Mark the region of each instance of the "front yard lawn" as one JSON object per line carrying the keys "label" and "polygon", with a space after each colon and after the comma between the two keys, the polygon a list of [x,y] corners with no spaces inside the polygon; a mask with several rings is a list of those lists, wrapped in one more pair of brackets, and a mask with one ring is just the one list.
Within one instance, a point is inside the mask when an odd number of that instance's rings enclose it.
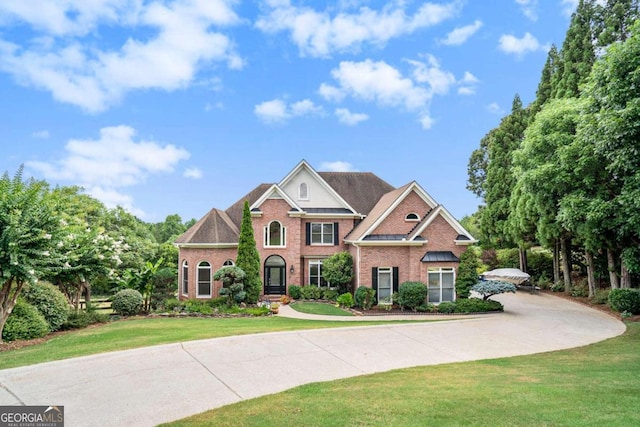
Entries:
{"label": "front yard lawn", "polygon": [[353,313],[338,307],[333,304],[324,303],[318,302],[296,302],[290,304],[290,307],[299,312],[303,313],[319,315],[344,316],[353,316]]}

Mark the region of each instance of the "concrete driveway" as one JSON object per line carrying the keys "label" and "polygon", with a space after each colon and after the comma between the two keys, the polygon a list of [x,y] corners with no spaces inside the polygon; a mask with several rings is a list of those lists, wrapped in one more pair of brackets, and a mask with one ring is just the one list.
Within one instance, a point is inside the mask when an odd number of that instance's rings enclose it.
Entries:
{"label": "concrete driveway", "polygon": [[186,342],[90,356],[0,371],[0,405],[64,405],[67,426],[151,426],[250,398],[278,392],[306,383],[332,380],[400,368],[530,354],[582,346],[622,334],[626,328],[623,323],[606,314],[557,297],[519,292],[495,297],[505,304],[505,313],[444,321],[376,326],[350,326],[345,328],[272,333]]}

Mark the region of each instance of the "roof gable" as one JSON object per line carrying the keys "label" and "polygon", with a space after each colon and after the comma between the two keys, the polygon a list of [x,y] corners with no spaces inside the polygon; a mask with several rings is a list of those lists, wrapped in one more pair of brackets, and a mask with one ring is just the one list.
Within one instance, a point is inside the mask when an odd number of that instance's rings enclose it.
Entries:
{"label": "roof gable", "polygon": [[470,244],[477,243],[477,241],[448,211],[444,206],[439,205],[429,213],[415,228],[410,235],[411,240],[417,239],[424,231],[437,217],[441,217],[458,233],[458,237],[456,239],[456,243],[463,244]]}
{"label": "roof gable", "polygon": [[269,189],[262,194],[255,202],[251,204],[250,208],[253,212],[254,209],[260,209],[260,207],[266,200],[273,199],[279,199],[283,200],[295,211],[301,211],[300,207],[295,203],[287,193],[283,191],[279,185],[273,184]]}
{"label": "roof gable", "polygon": [[[277,184],[287,196],[294,202],[296,206],[304,210],[308,208],[316,209],[320,208],[341,209],[345,209],[352,213],[356,213],[355,209],[332,187],[303,159],[297,166]],[[306,184],[306,197],[301,197],[299,190],[301,184]]]}

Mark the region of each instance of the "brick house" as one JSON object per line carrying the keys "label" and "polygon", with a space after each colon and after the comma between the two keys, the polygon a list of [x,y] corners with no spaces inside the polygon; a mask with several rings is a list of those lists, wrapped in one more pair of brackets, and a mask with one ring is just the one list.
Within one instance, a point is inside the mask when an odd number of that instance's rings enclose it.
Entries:
{"label": "brick house", "polygon": [[176,240],[179,251],[179,298],[209,298],[217,297],[222,283],[212,281],[213,272],[226,265],[234,265],[244,202],[250,203],[254,233],[262,265],[263,295],[285,295],[289,285],[327,286],[322,276],[322,260],[339,251],[350,251],[354,261],[354,289],[360,286],[375,287],[380,302],[391,295],[404,281],[420,281],[428,284],[430,303],[455,300],[455,277],[460,255],[468,245],[477,242],[444,207],[440,205],[415,181],[398,188],[392,186],[372,173],[350,172],[316,172],[304,159],[277,184],[261,184],[226,210],[213,209]]}

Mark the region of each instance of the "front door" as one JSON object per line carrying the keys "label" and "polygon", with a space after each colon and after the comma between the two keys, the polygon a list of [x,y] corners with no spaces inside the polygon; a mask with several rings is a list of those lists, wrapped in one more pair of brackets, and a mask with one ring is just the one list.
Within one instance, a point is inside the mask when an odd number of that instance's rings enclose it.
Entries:
{"label": "front door", "polygon": [[286,277],[285,273],[286,269],[286,264],[283,258],[277,255],[272,255],[266,259],[264,269],[264,276],[265,280],[264,287],[264,295],[284,295],[286,292]]}

